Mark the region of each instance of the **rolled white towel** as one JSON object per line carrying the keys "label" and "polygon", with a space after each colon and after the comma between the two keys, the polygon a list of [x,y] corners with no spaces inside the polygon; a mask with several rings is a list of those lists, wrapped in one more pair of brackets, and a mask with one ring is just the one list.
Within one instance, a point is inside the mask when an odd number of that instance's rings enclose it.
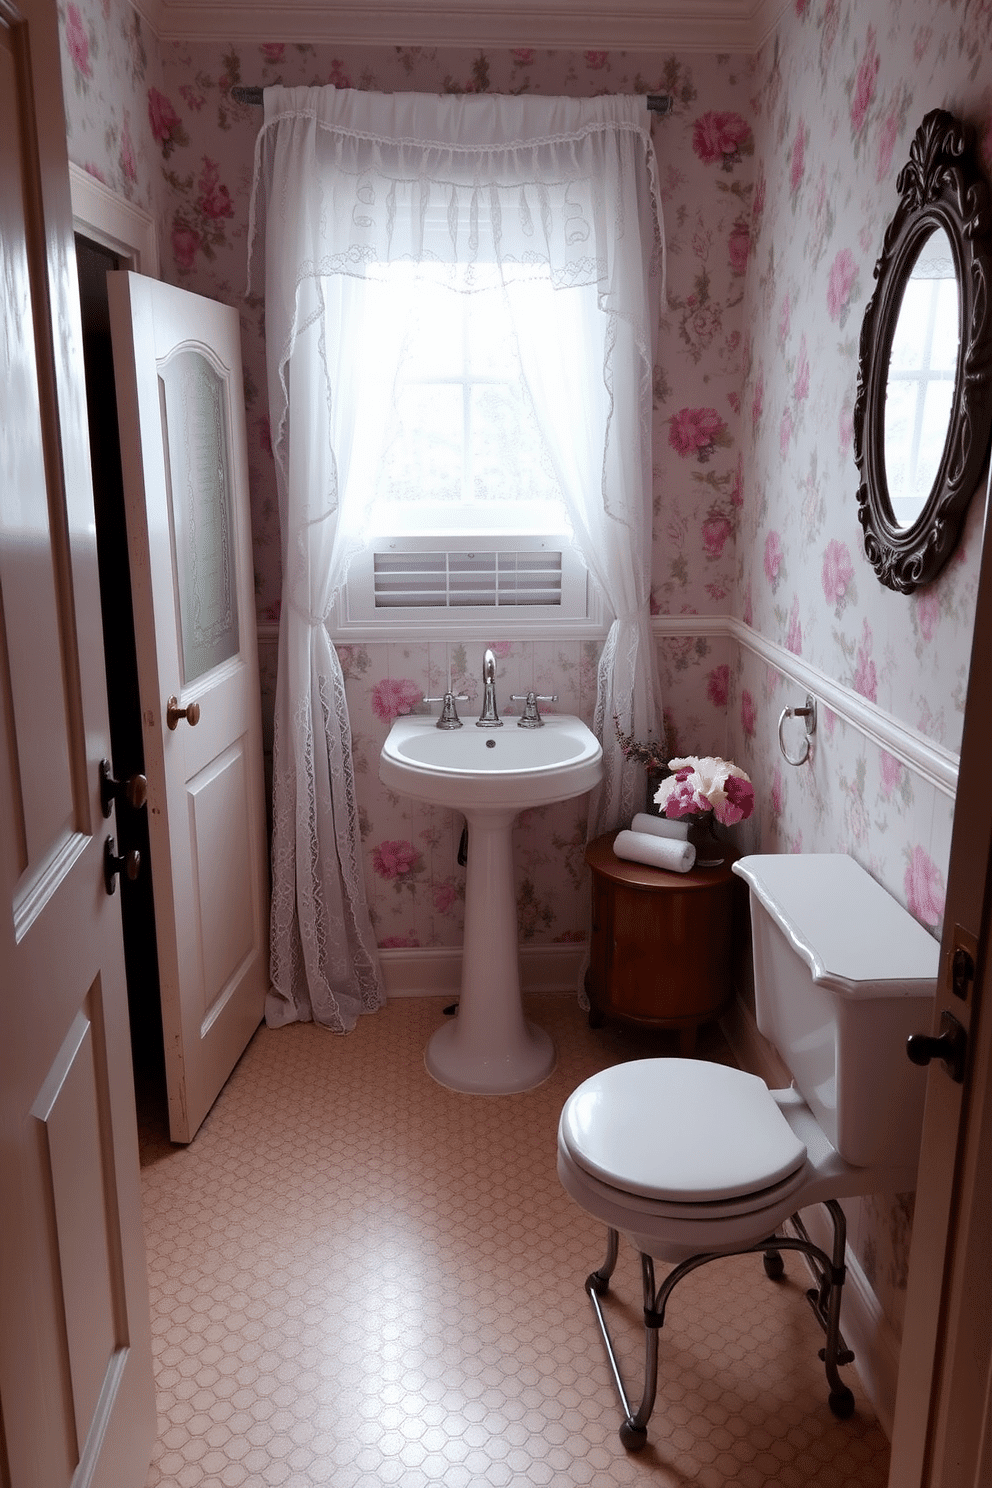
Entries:
{"label": "rolled white towel", "polygon": [[687,842],[629,830],[624,830],[618,833],[613,845],[615,855],[625,859],[638,862],[669,871],[688,873],[694,865],[696,854],[695,847]]}
{"label": "rolled white towel", "polygon": [[675,820],[643,813],[636,813],[633,818],[630,830],[636,833],[648,833],[655,836],[685,841],[688,837],[689,823],[683,820]]}

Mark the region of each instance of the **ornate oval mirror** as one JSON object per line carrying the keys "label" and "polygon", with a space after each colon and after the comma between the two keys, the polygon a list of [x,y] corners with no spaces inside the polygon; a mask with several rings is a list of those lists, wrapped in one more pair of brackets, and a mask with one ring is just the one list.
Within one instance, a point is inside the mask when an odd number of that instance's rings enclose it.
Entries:
{"label": "ornate oval mirror", "polygon": [[924,118],[896,184],[901,200],[886,233],[875,271],[878,286],[865,311],[861,333],[857,399],[854,412],[855,455],[861,476],[858,503],[866,553],[882,583],[906,594],[933,580],[950,557],[986,458],[992,424],[992,217],[988,187],[974,160],[967,131],[949,113],[937,109]]}

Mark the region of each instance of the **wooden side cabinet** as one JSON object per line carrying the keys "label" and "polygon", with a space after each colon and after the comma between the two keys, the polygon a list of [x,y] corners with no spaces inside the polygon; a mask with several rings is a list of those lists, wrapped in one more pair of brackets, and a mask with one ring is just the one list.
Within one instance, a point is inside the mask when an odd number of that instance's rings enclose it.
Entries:
{"label": "wooden side cabinet", "polygon": [[680,1052],[684,1057],[693,1053],[698,1025],[713,1019],[730,1000],[732,989],[732,949],[736,917],[741,911],[743,883],[732,874],[731,863],[736,855],[729,849],[721,866],[682,873],[668,872],[618,858],[613,851],[614,831],[589,843],[585,858],[592,872],[592,934],[586,988],[590,1003],[590,1025],[599,1027],[609,1016],[647,1027],[681,1029]]}

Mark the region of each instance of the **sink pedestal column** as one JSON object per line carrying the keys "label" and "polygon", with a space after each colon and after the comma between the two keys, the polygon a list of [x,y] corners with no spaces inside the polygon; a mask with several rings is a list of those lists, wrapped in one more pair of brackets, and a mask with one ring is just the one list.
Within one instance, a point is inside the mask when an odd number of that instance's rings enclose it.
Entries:
{"label": "sink pedestal column", "polygon": [[436,1032],[428,1044],[424,1060],[429,1073],[443,1086],[466,1093],[503,1094],[529,1090],[543,1081],[555,1067],[556,1055],[550,1035],[523,1018],[518,969],[515,887],[511,834],[516,809],[470,809],[465,812],[468,822],[468,853],[461,993],[457,1015]]}

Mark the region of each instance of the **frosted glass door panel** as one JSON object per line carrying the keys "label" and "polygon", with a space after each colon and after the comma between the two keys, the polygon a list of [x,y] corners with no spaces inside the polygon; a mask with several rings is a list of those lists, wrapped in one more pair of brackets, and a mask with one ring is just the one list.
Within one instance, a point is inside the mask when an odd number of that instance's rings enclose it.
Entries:
{"label": "frosted glass door panel", "polygon": [[234,566],[234,534],[228,441],[228,383],[208,358],[196,350],[184,348],[159,369],[163,425],[168,461],[168,479],[184,687],[240,652]]}

